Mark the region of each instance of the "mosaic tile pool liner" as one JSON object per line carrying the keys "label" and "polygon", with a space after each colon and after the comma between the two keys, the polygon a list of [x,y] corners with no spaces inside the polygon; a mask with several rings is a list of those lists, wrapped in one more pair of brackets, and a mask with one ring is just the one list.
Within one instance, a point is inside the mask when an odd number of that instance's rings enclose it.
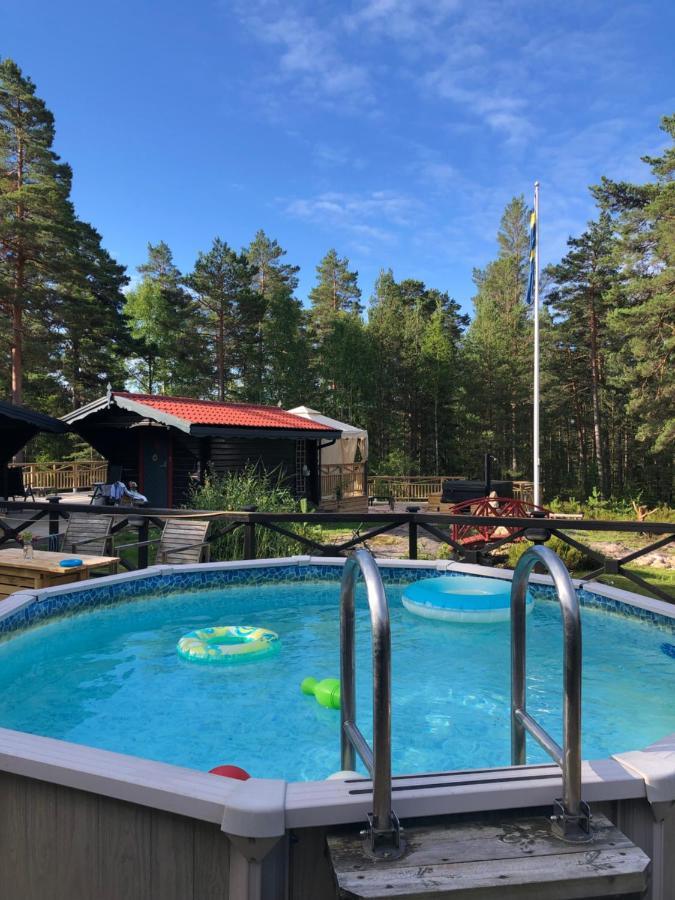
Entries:
{"label": "mosaic tile pool liner", "polygon": [[[88,608],[113,605],[121,601],[146,597],[162,597],[188,590],[208,590],[223,586],[239,584],[268,584],[272,583],[340,581],[343,566],[332,563],[322,564],[286,564],[230,568],[148,575],[94,585],[90,588],[50,595],[31,603],[0,621],[0,636],[3,637],[43,620],[63,615],[71,615]],[[675,634],[675,620],[654,611],[646,609],[581,588],[576,588],[582,606],[648,622],[671,634]],[[421,567],[380,566],[384,584],[408,583],[424,578],[463,575],[458,571]],[[530,588],[536,600],[555,602],[555,589],[548,585],[530,584]]]}

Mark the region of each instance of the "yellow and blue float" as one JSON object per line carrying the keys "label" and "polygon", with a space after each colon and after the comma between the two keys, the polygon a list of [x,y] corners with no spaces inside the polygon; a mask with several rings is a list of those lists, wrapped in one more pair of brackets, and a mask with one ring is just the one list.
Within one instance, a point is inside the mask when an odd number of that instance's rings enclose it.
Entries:
{"label": "yellow and blue float", "polygon": [[228,664],[256,660],[273,652],[278,646],[278,635],[273,631],[258,627],[236,625],[208,627],[190,632],[177,641],[177,654],[187,661],[206,663]]}

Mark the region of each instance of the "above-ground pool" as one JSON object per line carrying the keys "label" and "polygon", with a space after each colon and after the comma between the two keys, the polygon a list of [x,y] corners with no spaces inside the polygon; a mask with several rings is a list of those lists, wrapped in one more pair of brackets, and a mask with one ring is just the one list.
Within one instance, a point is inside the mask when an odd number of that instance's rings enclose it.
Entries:
{"label": "above-ground pool", "polygon": [[[152,582],[136,581],[142,596],[120,596],[98,587],[65,595],[91,604],[74,614],[56,615],[7,634],[0,643],[0,726],[203,770],[222,764],[239,765],[255,776],[299,780],[323,779],[340,768],[340,714],[299,691],[304,677],[339,678],[339,567],[272,567],[254,569],[255,583],[226,583],[213,568],[160,592],[146,593]],[[392,623],[392,769],[397,774],[509,765],[510,752],[510,631],[508,622],[476,625],[423,619],[406,611],[401,604],[402,589],[412,580],[437,573],[413,568],[388,570],[386,584]],[[583,757],[593,759],[644,746],[675,730],[675,639],[668,621],[639,620],[619,608],[595,607],[592,594],[583,591]],[[562,641],[560,612],[550,587],[537,586],[535,609],[528,618],[528,709],[557,740],[561,740]],[[189,631],[215,625],[256,625],[279,634],[278,652],[235,666],[196,665],[179,658],[175,644]],[[357,719],[364,734],[371,739],[370,625],[362,582],[357,591]],[[549,761],[543,752],[530,740],[528,762]]]}

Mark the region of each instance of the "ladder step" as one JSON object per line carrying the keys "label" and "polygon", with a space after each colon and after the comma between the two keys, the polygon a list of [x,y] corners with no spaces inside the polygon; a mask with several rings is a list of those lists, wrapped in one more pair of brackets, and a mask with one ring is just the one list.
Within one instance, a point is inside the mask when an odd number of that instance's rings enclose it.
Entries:
{"label": "ladder step", "polygon": [[586,844],[565,843],[551,834],[548,816],[529,816],[505,813],[461,822],[418,825],[404,829],[406,850],[403,856],[393,861],[374,860],[362,838],[357,832],[336,831],[327,835],[327,844],[340,898],[376,900],[393,897],[399,900],[540,900],[584,900],[597,897],[639,897],[646,888],[650,862],[648,857],[602,815],[593,818],[594,840]]}

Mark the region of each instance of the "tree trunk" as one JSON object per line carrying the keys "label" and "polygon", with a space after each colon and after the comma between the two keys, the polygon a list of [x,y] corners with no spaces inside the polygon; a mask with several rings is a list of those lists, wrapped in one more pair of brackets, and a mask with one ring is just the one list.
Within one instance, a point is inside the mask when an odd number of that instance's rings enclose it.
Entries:
{"label": "tree trunk", "polygon": [[[12,379],[12,403],[18,405],[22,404],[23,396],[23,297],[26,259],[21,248],[21,242],[17,235],[19,245],[15,265],[12,308],[12,336],[11,357]],[[17,171],[15,185],[15,190],[20,194],[15,210],[18,223],[24,219],[24,208],[20,193],[23,188],[24,164],[24,147],[20,134],[17,134]]]}
{"label": "tree trunk", "polygon": [[600,486],[601,494],[606,497],[608,493],[607,475],[605,463],[605,456],[601,423],[600,398],[600,373],[598,343],[598,319],[593,299],[591,299],[590,313],[591,365],[591,383],[594,441],[595,458]]}
{"label": "tree trunk", "polygon": [[[25,263],[21,256],[17,263],[15,276],[14,295],[12,307],[12,343],[11,347],[12,403],[16,405],[21,405],[23,398],[23,335],[22,331],[23,327],[21,298],[23,290],[24,269]],[[24,451],[22,447],[14,456],[14,461],[18,463],[24,461]]]}
{"label": "tree trunk", "polygon": [[12,342],[11,353],[12,375],[12,403],[18,405],[22,404],[23,396],[23,333],[22,308],[20,299],[22,291],[23,273],[23,263],[19,262],[15,282],[15,294],[12,306]]}
{"label": "tree trunk", "polygon": [[221,402],[225,400],[224,355],[224,314],[221,308],[219,312],[218,333],[218,378],[219,398]]}

